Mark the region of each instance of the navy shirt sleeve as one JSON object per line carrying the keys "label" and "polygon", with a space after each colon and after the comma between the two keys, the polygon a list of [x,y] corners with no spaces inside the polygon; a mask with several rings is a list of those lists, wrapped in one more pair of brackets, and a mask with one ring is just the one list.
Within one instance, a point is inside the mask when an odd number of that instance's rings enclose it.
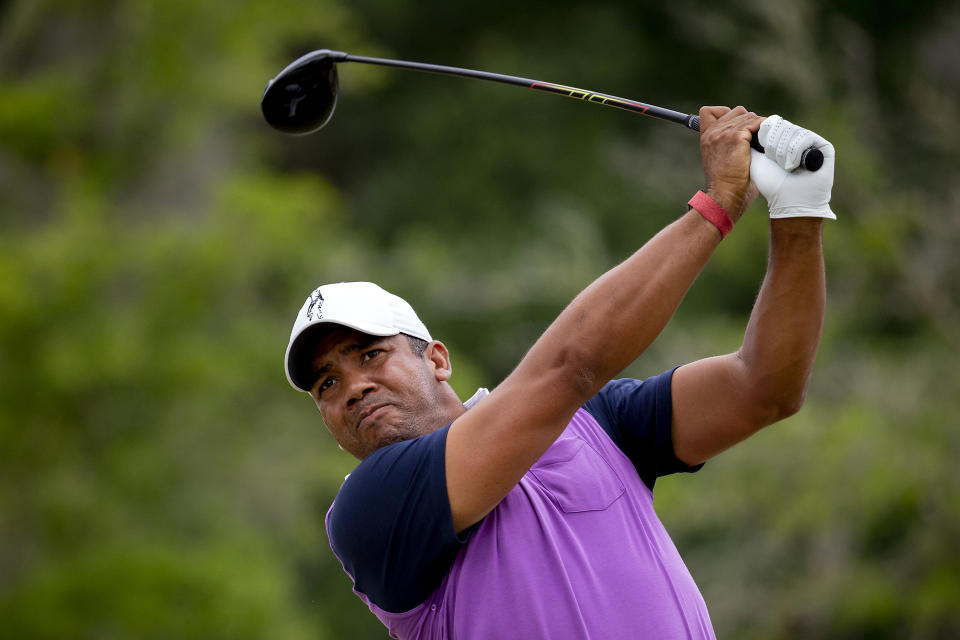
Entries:
{"label": "navy shirt sleeve", "polygon": [[453,527],[445,476],[445,445],[448,426],[427,435],[381,448],[363,460],[344,482],[331,509],[327,524],[331,546],[355,584],[355,588],[381,609],[394,613],[405,612],[422,603],[439,585],[472,530],[458,537]]}
{"label": "navy shirt sleeve", "polygon": [[702,468],[702,464],[691,467],[679,460],[674,453],[671,431],[672,411],[671,383],[675,368],[642,381],[630,379],[613,380],[605,385],[600,392],[583,406],[588,411],[632,462],[646,486],[652,490],[657,477],[677,472],[693,472]]}

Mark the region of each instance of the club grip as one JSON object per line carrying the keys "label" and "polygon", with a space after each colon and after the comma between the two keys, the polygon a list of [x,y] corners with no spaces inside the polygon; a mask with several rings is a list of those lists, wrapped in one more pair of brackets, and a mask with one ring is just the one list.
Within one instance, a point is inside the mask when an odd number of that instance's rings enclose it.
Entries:
{"label": "club grip", "polygon": [[[822,167],[824,159],[822,151],[814,147],[810,147],[802,152],[801,156],[800,163],[805,169],[812,172],[818,170]],[[687,122],[686,126],[692,130],[700,132],[700,120],[699,115],[690,115]],[[759,142],[757,133],[754,131],[751,141],[751,147],[764,154],[764,148]]]}

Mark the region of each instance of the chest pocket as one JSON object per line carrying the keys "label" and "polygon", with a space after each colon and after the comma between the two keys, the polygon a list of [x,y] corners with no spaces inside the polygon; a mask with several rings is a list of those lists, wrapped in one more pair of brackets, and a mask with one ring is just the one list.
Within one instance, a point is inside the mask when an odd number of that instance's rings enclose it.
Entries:
{"label": "chest pocket", "polygon": [[567,513],[604,510],[624,493],[624,486],[612,468],[589,444],[579,437],[573,436],[557,440],[531,469],[531,473],[554,499],[562,510]]}

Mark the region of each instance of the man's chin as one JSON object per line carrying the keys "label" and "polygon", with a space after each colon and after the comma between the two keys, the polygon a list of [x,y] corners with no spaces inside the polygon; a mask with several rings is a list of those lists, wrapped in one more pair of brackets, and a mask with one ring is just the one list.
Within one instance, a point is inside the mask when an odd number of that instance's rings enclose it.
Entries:
{"label": "man's chin", "polygon": [[[365,424],[360,428],[363,444],[367,446],[366,455],[386,446],[400,442],[411,440],[432,431],[434,429],[424,429],[424,426],[415,422],[409,422],[402,420],[395,422],[388,420],[386,416],[382,416],[375,422],[371,424]],[[398,416],[389,416],[393,419]]]}
{"label": "man's chin", "polygon": [[386,436],[378,440],[377,449],[382,448],[389,445],[413,439],[414,436],[405,436],[401,434],[397,433]]}
{"label": "man's chin", "polygon": [[419,435],[415,433],[409,433],[403,427],[390,424],[384,424],[380,425],[375,425],[365,426],[364,429],[369,429],[370,433],[365,435],[373,436],[368,440],[367,447],[367,452],[363,457],[377,450],[389,445],[413,439]]}

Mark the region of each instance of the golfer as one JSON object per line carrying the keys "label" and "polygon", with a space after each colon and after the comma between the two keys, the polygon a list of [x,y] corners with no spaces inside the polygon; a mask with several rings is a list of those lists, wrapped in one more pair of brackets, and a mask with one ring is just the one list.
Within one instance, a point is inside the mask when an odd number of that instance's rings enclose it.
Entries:
{"label": "golfer", "polygon": [[[327,427],[342,448],[362,461],[344,482],[325,519],[331,547],[354,584],[354,590],[396,638],[521,639],[632,639],[715,638],[703,598],[653,508],[652,491],[657,476],[698,470],[705,461],[762,428],[796,412],[802,404],[821,335],[825,293],[820,227],[830,211],[835,149],[824,139],[775,115],[765,119],[743,108],[705,107],[700,110],[705,187],[690,200],[690,209],[644,244],[635,254],[588,285],[560,314],[501,384],[462,403],[448,383],[452,370],[448,348],[433,338],[407,302],[368,282],[319,286],[308,298],[296,320],[284,362],[291,385],[312,395]],[[771,221],[768,267],[739,351],[682,365],[643,381],[612,378],[636,359],[661,332],[708,259],[760,190],[769,205]],[[801,151],[812,145],[824,152],[824,165],[817,173],[798,168]],[[758,132],[767,155],[750,150],[751,133]]]}

